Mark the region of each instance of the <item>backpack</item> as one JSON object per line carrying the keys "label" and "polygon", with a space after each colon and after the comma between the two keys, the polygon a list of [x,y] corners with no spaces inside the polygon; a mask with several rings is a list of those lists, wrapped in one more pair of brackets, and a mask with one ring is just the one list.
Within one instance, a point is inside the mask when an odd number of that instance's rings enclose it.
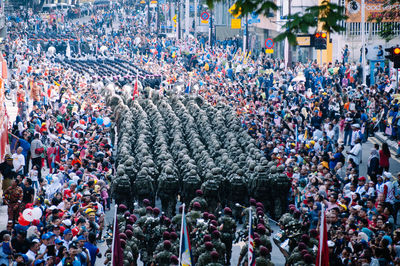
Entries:
{"label": "backpack", "polygon": [[256,189],[255,187],[256,193],[264,193],[268,191],[268,187],[270,186],[270,181],[268,176],[267,176],[261,175],[263,176],[257,177],[256,184]]}
{"label": "backpack", "polygon": [[214,197],[218,195],[219,189],[219,184],[214,180],[209,180],[204,183],[204,195],[207,197]]}
{"label": "backpack", "polygon": [[117,189],[118,193],[121,192],[125,192],[130,191],[131,185],[130,180],[125,178],[120,178],[117,183]]}
{"label": "backpack", "polygon": [[233,193],[234,194],[239,194],[243,193],[246,189],[246,184],[243,179],[237,176],[231,179],[233,180],[230,181],[231,185],[231,190]]}
{"label": "backpack", "polygon": [[178,180],[172,176],[167,176],[163,182],[162,183],[163,187],[162,191],[167,194],[174,194],[177,192],[178,188]]}
{"label": "backpack", "polygon": [[149,180],[146,178],[140,178],[135,181],[135,186],[138,194],[141,195],[145,195],[152,192],[151,190],[151,186],[149,184]]}

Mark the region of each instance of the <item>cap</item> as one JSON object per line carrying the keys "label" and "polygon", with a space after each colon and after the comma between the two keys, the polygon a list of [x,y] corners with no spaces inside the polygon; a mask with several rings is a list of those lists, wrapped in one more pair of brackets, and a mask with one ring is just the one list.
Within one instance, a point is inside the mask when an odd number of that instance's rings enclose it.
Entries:
{"label": "cap", "polygon": [[224,213],[226,213],[229,214],[227,213],[231,214],[232,212],[232,211],[229,207],[225,207],[224,209]]}
{"label": "cap", "polygon": [[366,178],[363,176],[362,176],[357,179],[360,181],[366,181]]}
{"label": "cap", "polygon": [[55,244],[63,244],[64,242],[64,241],[57,238],[56,240],[55,238]]}
{"label": "cap", "polygon": [[78,236],[77,240],[79,241],[86,240],[84,236],[83,235],[79,235],[81,236]]}
{"label": "cap", "polygon": [[63,234],[66,235],[71,233],[73,232],[69,229],[65,229],[67,230],[64,230]]}
{"label": "cap", "polygon": [[41,263],[45,263],[45,261],[41,259],[37,260],[36,260],[34,264],[36,266],[36,265],[40,265]]}
{"label": "cap", "polygon": [[335,247],[335,243],[333,241],[329,240],[328,243],[328,247],[331,248]]}

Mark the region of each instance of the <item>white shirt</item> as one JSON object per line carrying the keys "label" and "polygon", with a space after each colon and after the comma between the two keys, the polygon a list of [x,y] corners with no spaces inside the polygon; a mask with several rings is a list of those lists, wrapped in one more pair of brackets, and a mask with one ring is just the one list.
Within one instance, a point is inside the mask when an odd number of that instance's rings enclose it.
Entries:
{"label": "white shirt", "polygon": [[33,263],[35,261],[36,255],[32,250],[28,250],[28,252],[26,254],[30,263]]}
{"label": "white shirt", "polygon": [[32,181],[38,181],[38,170],[31,169],[29,174]]}
{"label": "white shirt", "polygon": [[349,158],[352,158],[354,162],[358,165],[359,165],[361,160],[362,152],[361,144],[360,143],[356,143],[352,149],[351,149],[350,153]]}
{"label": "white shirt", "polygon": [[16,172],[20,172],[18,171],[22,170],[25,165],[25,157],[21,154],[14,153],[12,157],[13,159],[13,163],[14,171]]}

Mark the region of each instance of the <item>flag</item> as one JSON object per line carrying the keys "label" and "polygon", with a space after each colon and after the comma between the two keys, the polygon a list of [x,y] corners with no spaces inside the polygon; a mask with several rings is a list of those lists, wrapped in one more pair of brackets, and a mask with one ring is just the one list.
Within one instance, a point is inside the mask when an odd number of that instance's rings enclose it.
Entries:
{"label": "flag", "polygon": [[185,93],[188,94],[191,92],[191,79],[189,79],[189,82],[187,86],[186,85]]}
{"label": "flag", "polygon": [[254,250],[255,246],[254,237],[254,233],[252,223],[252,211],[250,208],[249,217],[249,234],[248,253],[248,266],[254,266],[255,264],[255,259]]}
{"label": "flag", "polygon": [[319,232],[320,233],[319,238],[318,252],[317,255],[316,266],[329,266],[329,254],[328,241],[328,237],[326,225],[326,217],[324,208],[322,208],[321,213],[321,218]]}
{"label": "flag", "polygon": [[113,234],[112,253],[112,266],[122,266],[123,264],[123,248],[122,250],[119,234],[120,234],[117,219],[117,210],[118,206],[116,204],[115,209],[114,223]]}
{"label": "flag", "polygon": [[137,75],[134,87],[133,94],[133,100],[135,100],[135,96],[138,95],[139,95],[138,88],[138,73]]}
{"label": "flag", "polygon": [[298,147],[299,138],[298,131],[298,127],[299,126],[295,125],[295,136],[296,140],[295,138],[296,141],[295,146],[297,151]]}
{"label": "flag", "polygon": [[186,222],[185,211],[185,204],[183,204],[182,220],[181,225],[180,244],[179,263],[178,265],[186,266],[190,266],[195,265],[193,259],[190,242],[188,230]]}

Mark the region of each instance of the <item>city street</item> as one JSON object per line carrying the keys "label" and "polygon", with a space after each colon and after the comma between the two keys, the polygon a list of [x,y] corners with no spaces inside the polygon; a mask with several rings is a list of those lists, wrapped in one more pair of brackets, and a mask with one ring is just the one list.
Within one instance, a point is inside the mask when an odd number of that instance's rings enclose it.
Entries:
{"label": "city street", "polygon": [[[400,263],[399,216],[400,187],[394,181],[400,173],[400,158],[396,157],[400,136],[400,94],[398,72],[400,65],[400,32],[397,5],[385,0],[372,3],[362,0],[305,2],[264,0],[231,2],[214,0],[203,2],[197,0],[167,1],[156,0],[124,1],[99,0],[79,1],[61,0],[55,2],[9,0],[0,11],[0,176],[0,264],[47,266],[60,265],[148,265],[192,266],[194,260],[198,266],[229,266],[258,265],[371,265],[396,265]],[[362,183],[362,177],[376,189],[348,191],[347,179]],[[225,241],[233,237],[241,242],[233,243],[231,261],[227,263],[224,250],[218,239]],[[341,154],[332,155],[336,145],[342,143],[343,133],[354,138]],[[384,185],[368,179],[368,165],[383,176]],[[288,248],[289,240],[283,240],[282,249],[273,242],[282,233],[290,238],[290,260],[283,249]],[[377,132],[364,143],[364,129],[378,128],[384,132]],[[189,210],[185,219],[175,217],[184,201]],[[245,216],[253,226],[244,228],[239,215]],[[106,264],[106,253],[110,249],[112,260]],[[333,167],[344,161],[342,172]],[[268,237],[267,218],[273,231]],[[116,221],[120,225],[106,232]],[[248,208],[241,214],[239,208]],[[359,179],[353,180],[355,171]]]}
{"label": "city street", "polygon": [[[360,176],[367,176],[367,165],[369,153],[375,143],[382,144],[374,137],[370,137],[366,143],[363,143],[362,163],[360,166]],[[271,238],[271,242],[274,247],[271,254],[272,260],[276,266],[282,266],[286,263],[284,257],[276,246],[272,239],[273,235],[277,233],[279,229],[274,222],[271,221],[271,225],[274,232]],[[244,246],[245,242],[240,242],[233,245],[232,252],[232,265],[237,265],[238,260],[241,248]],[[395,158],[395,152],[391,149],[392,156],[390,159],[390,170],[393,174],[397,174],[400,170],[400,159]],[[11,101],[7,100],[6,103],[7,108],[10,119],[10,121],[14,121],[17,114],[17,108],[13,106]],[[6,227],[7,221],[7,213],[4,205],[0,209],[0,231]],[[110,211],[106,212],[106,224],[110,224],[113,222],[114,208],[112,207]],[[104,253],[107,247],[104,241],[103,243],[99,245],[100,250]],[[161,208],[161,203],[158,199],[156,206]],[[139,261],[139,265],[143,265],[141,261]],[[100,261],[104,261],[104,256]],[[177,206],[177,212],[179,206]]]}

